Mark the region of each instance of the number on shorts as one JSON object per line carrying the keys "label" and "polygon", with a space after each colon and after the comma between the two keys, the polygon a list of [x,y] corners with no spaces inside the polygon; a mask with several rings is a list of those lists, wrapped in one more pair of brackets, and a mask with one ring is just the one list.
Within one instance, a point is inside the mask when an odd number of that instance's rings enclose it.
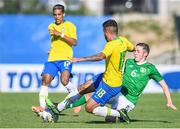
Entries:
{"label": "number on shorts", "polygon": [[100,88],[96,94],[98,95],[98,97],[102,98],[102,96],[107,92],[101,88]]}
{"label": "number on shorts", "polygon": [[65,61],[64,63],[64,67],[68,67],[71,63],[70,61]]}

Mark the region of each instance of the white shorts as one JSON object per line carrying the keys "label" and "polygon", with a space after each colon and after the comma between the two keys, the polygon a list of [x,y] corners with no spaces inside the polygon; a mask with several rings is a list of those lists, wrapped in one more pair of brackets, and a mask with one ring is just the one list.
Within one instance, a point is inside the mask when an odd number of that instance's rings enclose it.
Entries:
{"label": "white shorts", "polygon": [[107,103],[110,104],[112,109],[116,109],[119,110],[124,108],[124,110],[125,108],[127,112],[128,112],[134,109],[135,107],[135,105],[127,99],[126,98],[121,92],[119,93],[115,96],[110,99]]}

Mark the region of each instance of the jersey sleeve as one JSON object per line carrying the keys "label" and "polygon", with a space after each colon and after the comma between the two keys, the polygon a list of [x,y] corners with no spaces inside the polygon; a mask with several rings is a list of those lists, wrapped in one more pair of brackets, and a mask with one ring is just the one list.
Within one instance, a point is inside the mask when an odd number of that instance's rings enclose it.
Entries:
{"label": "jersey sleeve", "polygon": [[150,78],[158,82],[162,80],[163,80],[163,78],[155,66],[152,67],[152,72],[150,76]]}
{"label": "jersey sleeve", "polygon": [[132,43],[127,39],[126,38],[127,46],[127,50],[129,51],[133,51],[135,47],[133,43]]}
{"label": "jersey sleeve", "polygon": [[112,53],[114,48],[112,44],[109,43],[108,42],[102,52],[103,53],[104,53],[106,57],[110,56]]}
{"label": "jersey sleeve", "polygon": [[77,39],[77,33],[76,30],[77,32],[76,27],[75,25],[71,23],[69,26],[70,37],[76,39]]}
{"label": "jersey sleeve", "polygon": [[50,31],[51,30],[53,29],[53,24],[50,24],[48,27],[49,34],[52,35]]}

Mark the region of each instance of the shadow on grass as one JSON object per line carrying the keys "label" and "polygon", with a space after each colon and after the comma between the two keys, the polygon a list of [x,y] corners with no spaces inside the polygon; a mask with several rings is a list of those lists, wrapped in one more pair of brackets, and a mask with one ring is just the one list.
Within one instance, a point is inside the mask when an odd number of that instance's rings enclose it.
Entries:
{"label": "shadow on grass", "polygon": [[160,120],[145,120],[141,119],[143,120],[137,119],[131,119],[131,122],[155,122],[168,123],[172,123],[174,122]]}
{"label": "shadow on grass", "polygon": [[89,121],[84,123],[91,124],[112,124],[116,122],[112,122],[100,121]]}
{"label": "shadow on grass", "polygon": [[[131,123],[138,122],[154,122],[167,123],[172,123],[174,122],[160,120],[145,120],[141,119],[143,120],[137,119],[131,119],[130,123],[131,121]],[[85,123],[90,124],[95,124],[93,123],[98,124],[110,124],[117,123],[117,122],[126,124],[126,122],[124,121],[119,122],[118,119],[116,122],[112,122],[98,121],[90,121]]]}
{"label": "shadow on grass", "polygon": [[78,117],[80,115],[78,114],[74,114],[76,113],[72,114],[60,114],[60,116],[69,116]]}

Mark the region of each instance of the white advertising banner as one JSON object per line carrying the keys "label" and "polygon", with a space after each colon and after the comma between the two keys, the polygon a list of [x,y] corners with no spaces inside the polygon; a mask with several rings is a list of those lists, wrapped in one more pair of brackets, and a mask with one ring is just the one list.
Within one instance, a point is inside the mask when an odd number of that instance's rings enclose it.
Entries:
{"label": "white advertising banner", "polygon": [[[43,69],[43,64],[0,64],[0,92],[37,92],[40,90],[41,82],[41,73]],[[78,64],[80,65],[73,65],[73,77],[71,80],[71,81],[74,86],[78,86],[83,83],[87,80],[91,78],[95,75],[99,73],[104,71],[104,65],[84,65]],[[49,91],[52,92],[65,92],[66,90],[60,82],[60,80],[59,76],[56,76],[52,82],[49,88]]]}
{"label": "white advertising banner", "polygon": [[[37,92],[40,90],[41,82],[41,74],[43,67],[43,65],[39,64],[0,64],[0,92]],[[72,71],[73,73],[73,77],[71,81],[74,86],[78,86],[83,83],[87,80],[91,78],[95,75],[104,71],[105,68],[103,64],[89,64],[91,65],[83,64],[75,64]],[[179,91],[180,89],[180,66],[176,65],[158,65],[157,67],[160,72],[167,81],[169,86],[172,91]],[[57,76],[53,81],[50,86],[49,91],[52,92],[66,92],[66,90],[62,85],[60,82],[59,76]],[[157,83],[153,81],[149,81],[149,82],[144,92],[147,93],[158,93],[163,92],[161,88]]]}

